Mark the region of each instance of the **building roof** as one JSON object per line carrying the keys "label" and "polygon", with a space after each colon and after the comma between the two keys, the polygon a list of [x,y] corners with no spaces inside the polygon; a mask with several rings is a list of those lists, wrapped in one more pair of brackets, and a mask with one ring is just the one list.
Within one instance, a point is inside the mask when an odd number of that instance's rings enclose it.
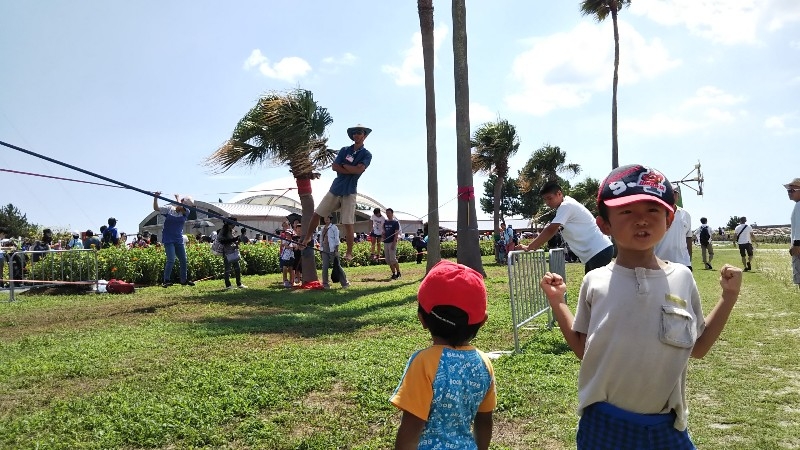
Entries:
{"label": "building roof", "polygon": [[[532,227],[529,219],[505,219],[505,223],[512,226],[513,230],[531,230]],[[494,229],[494,224],[493,220],[477,220],[478,230],[481,232],[492,232]],[[457,231],[457,221],[450,221],[440,220],[440,229],[447,229],[453,231]]]}

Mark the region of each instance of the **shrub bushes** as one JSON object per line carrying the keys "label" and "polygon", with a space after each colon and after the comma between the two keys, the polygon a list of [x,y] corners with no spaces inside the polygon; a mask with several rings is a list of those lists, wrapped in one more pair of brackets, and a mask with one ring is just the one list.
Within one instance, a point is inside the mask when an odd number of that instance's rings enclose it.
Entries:
{"label": "shrub bushes", "polygon": [[[112,278],[138,284],[161,284],[166,257],[163,247],[133,248],[114,248],[100,249],[97,254],[98,278],[108,280]],[[40,279],[87,280],[94,267],[94,255],[88,252],[53,252],[35,264],[29,263],[31,278]],[[240,249],[242,275],[261,275],[280,272],[278,256],[279,244],[241,244]],[[209,244],[189,244],[186,249],[188,264],[188,278],[192,280],[221,277],[224,271],[223,257],[212,253]],[[371,259],[369,242],[361,242],[354,245],[353,254],[354,258],[348,265],[356,266],[380,265],[385,263],[382,259],[376,262]],[[416,252],[409,242],[403,241],[398,243],[397,255],[400,262],[416,261]],[[457,256],[457,242],[441,242],[441,257],[451,259]],[[493,243],[489,241],[480,241],[481,254],[485,256],[493,254]],[[179,264],[177,260],[173,268],[172,279],[179,280]],[[317,269],[321,268],[320,252],[315,252]],[[343,242],[340,247],[340,253],[344,253],[346,246]]]}

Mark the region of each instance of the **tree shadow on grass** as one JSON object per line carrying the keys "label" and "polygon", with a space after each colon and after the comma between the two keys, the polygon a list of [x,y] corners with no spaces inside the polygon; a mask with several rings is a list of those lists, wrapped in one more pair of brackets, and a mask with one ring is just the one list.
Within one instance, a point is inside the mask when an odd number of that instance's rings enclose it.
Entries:
{"label": "tree shadow on grass", "polygon": [[[257,290],[248,291],[247,295],[228,298],[220,295],[209,296],[201,301],[232,306],[245,306],[249,308],[237,311],[226,317],[194,318],[191,323],[204,327],[207,333],[217,336],[235,334],[281,334],[307,338],[329,335],[352,333],[362,328],[412,319],[416,321],[416,295],[382,295],[396,290],[397,284],[390,286],[383,286],[354,290]],[[407,310],[399,307],[408,306]]]}

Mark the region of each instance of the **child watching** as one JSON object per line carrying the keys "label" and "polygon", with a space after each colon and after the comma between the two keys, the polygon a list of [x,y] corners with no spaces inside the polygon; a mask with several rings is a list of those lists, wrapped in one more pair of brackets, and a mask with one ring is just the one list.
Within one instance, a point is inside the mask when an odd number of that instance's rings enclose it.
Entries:
{"label": "child watching", "polygon": [[686,380],[689,357],[703,358],[722,331],[738,297],[742,280],[742,270],[727,264],[720,271],[721,298],[704,320],[698,289],[688,267],[663,261],[655,257],[654,248],[666,232],[674,217],[674,196],[670,182],[657,170],[639,165],[628,165],[613,170],[601,184],[597,199],[600,216],[596,220],[602,232],[613,237],[617,250],[616,260],[587,274],[582,283],[575,317],[563,299],[567,287],[559,274],[546,273],[540,282],[566,341],[581,361],[578,383],[579,411],[580,418],[577,434],[577,448],[651,448],[694,449],[687,427]]}
{"label": "child watching", "polygon": [[281,244],[280,249],[279,264],[282,270],[283,282],[283,287],[288,288],[294,287],[293,286],[295,275],[294,267],[295,263],[294,252],[296,246],[292,239],[294,238],[287,234],[288,235],[281,234]]}
{"label": "child watching", "polygon": [[434,266],[422,282],[418,292],[418,317],[423,327],[430,331],[434,345],[414,353],[409,360],[401,380],[389,402],[403,411],[394,449],[456,448],[461,449],[488,449],[492,433],[492,412],[496,405],[496,397],[493,366],[485,354],[469,344],[487,319],[487,293],[482,276],[471,268],[442,259]]}

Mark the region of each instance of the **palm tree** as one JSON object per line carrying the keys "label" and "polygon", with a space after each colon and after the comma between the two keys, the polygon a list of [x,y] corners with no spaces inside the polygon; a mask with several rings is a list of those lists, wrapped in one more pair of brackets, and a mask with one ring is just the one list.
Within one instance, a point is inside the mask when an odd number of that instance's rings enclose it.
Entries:
{"label": "palm tree", "polygon": [[[206,165],[212,167],[216,173],[224,172],[238,164],[253,166],[265,164],[287,165],[295,178],[302,209],[302,229],[307,230],[318,225],[309,223],[313,214],[314,204],[310,181],[320,177],[319,170],[331,164],[336,156],[335,150],[328,149],[325,130],[334,121],[327,110],[317,105],[310,90],[296,89],[285,93],[270,93],[259,99],[257,103],[237,124],[231,137],[210,156],[206,160]],[[313,250],[308,247],[302,254],[303,283],[317,281],[316,265]]]}
{"label": "palm tree", "polygon": [[[552,146],[547,144],[536,150],[520,171],[518,181],[519,186],[522,192],[527,193],[539,189],[546,183],[550,181],[557,181],[563,188],[567,187],[565,181],[559,174],[565,173],[570,176],[577,175],[581,170],[580,165],[575,163],[566,163],[566,153],[557,146]],[[538,211],[544,205],[536,191],[534,210]]]}
{"label": "palm tree", "polygon": [[612,18],[614,38],[614,65],[612,95],[612,169],[618,168],[619,164],[617,126],[617,89],[618,83],[619,49],[618,12],[625,6],[629,6],[632,0],[583,0],[580,7],[582,15],[593,15],[598,22],[602,21],[610,14]]}
{"label": "palm tree", "polygon": [[428,232],[427,271],[441,260],[441,251],[439,241],[438,181],[437,166],[436,125],[435,93],[434,84],[434,32],[433,7],[432,0],[418,0],[418,7],[423,55],[426,107],[427,152],[428,174],[428,221],[429,227]]}
{"label": "palm tree", "polygon": [[457,160],[458,208],[457,228],[458,262],[474,269],[485,276],[482,264],[479,242],[479,232],[477,224],[476,209],[470,148],[469,98],[467,51],[466,14],[465,0],[452,0],[454,72],[456,119]]}
{"label": "palm tree", "polygon": [[471,143],[472,148],[471,161],[473,173],[483,173],[489,175],[494,175],[493,198],[493,212],[494,230],[498,230],[500,219],[500,210],[502,199],[503,184],[508,175],[510,158],[517,153],[520,145],[519,137],[516,132],[516,128],[506,120],[498,118],[497,122],[488,122],[481,125],[473,135]]}

